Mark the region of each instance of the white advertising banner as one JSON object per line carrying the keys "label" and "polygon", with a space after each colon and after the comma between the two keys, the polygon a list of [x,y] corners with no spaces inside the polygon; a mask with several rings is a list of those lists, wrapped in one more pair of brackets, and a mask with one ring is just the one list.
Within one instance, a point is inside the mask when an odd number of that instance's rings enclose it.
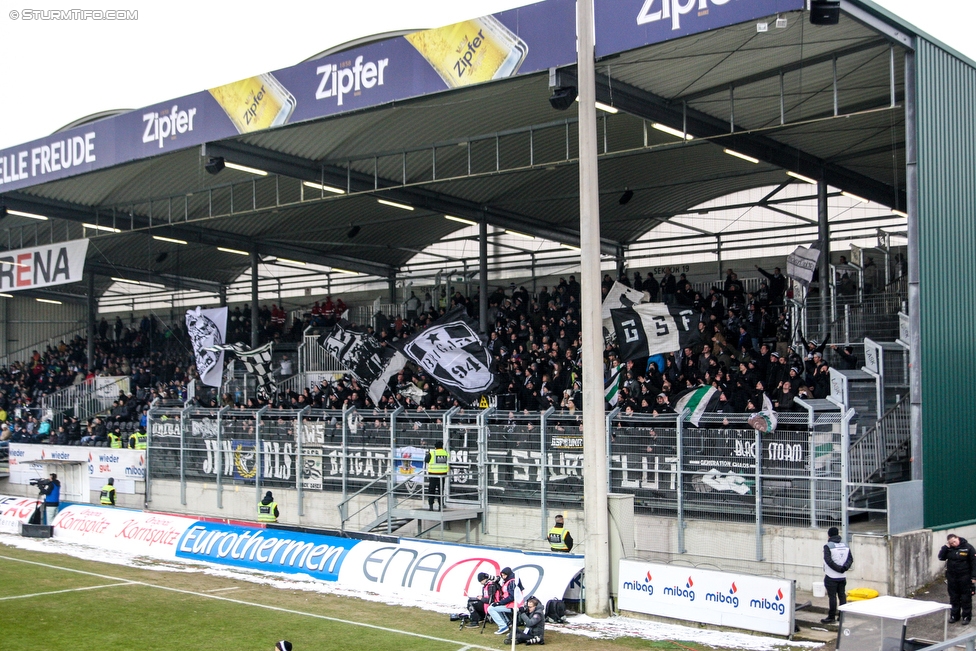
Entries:
{"label": "white advertising banner", "polygon": [[811,283],[819,260],[820,251],[816,249],[808,249],[802,246],[798,246],[787,258],[787,276],[801,282],[806,286]]}
{"label": "white advertising banner", "polygon": [[430,593],[431,597],[447,601],[464,595],[478,596],[481,589],[476,574],[483,572],[497,576],[502,568],[511,567],[522,584],[526,595],[535,595],[543,604],[552,599],[562,599],[570,583],[583,569],[584,557],[567,554],[535,553],[402,539],[398,543],[362,541],[348,551],[339,572],[338,583],[381,594],[407,594]]}
{"label": "white advertising banner", "polygon": [[21,533],[21,524],[28,522],[35,509],[38,502],[35,498],[31,498],[7,496],[0,496],[0,533],[8,533],[18,535]]}
{"label": "white advertising banner", "polygon": [[98,448],[74,446],[59,446],[32,444],[15,444],[10,444],[10,483],[19,484],[28,484],[30,480],[45,476],[45,463],[58,462],[79,462],[87,464],[91,488],[97,490],[110,476],[116,480],[116,490],[121,493],[135,493],[135,481],[144,481],[146,469],[145,460],[145,450],[135,450],[111,448]]}
{"label": "white advertising banner", "polygon": [[0,291],[10,292],[40,288],[77,282],[82,280],[89,239],[82,239],[35,247],[7,251],[0,255]]}
{"label": "white advertising banner", "polygon": [[144,512],[125,509],[78,505],[70,505],[59,512],[53,523],[55,537],[63,540],[159,558],[172,559],[176,557],[176,546],[181,537],[197,520],[185,517]]}
{"label": "white advertising banner", "polygon": [[704,570],[686,567],[622,560],[619,565],[618,604],[621,610],[788,636],[793,632],[794,599],[794,583],[788,580]]}

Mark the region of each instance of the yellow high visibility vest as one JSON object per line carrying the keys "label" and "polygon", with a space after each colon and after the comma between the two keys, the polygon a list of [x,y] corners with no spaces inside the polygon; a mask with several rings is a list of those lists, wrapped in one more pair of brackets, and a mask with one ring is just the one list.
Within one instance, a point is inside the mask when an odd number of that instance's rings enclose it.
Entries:
{"label": "yellow high visibility vest", "polygon": [[100,498],[100,504],[105,505],[113,505],[113,498],[116,491],[115,487],[112,485],[106,485],[101,489]]}
{"label": "yellow high visibility vest", "polygon": [[563,527],[554,526],[550,530],[547,537],[552,551],[568,551],[569,549],[565,542],[565,537],[567,530]]}
{"label": "yellow high visibility vest", "polygon": [[274,514],[277,507],[276,502],[272,502],[266,505],[264,504],[259,504],[258,509],[258,522],[277,522],[277,518]]}
{"label": "yellow high visibility vest", "polygon": [[442,448],[437,448],[431,452],[431,459],[428,465],[428,474],[435,475],[446,475],[449,471],[449,455],[447,451]]}

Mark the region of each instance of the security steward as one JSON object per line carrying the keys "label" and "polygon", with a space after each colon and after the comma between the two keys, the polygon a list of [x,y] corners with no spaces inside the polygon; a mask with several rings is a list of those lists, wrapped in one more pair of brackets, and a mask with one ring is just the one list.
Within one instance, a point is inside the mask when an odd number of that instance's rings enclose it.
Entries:
{"label": "security steward", "polygon": [[110,448],[121,449],[122,447],[122,437],[120,432],[118,428],[116,428],[112,431],[108,432],[108,436],[110,444]]}
{"label": "security steward", "polygon": [[555,517],[555,524],[549,531],[547,537],[548,541],[553,552],[563,552],[568,553],[572,550],[574,543],[573,539],[569,531],[565,528],[563,515],[557,514]]}
{"label": "security steward", "polygon": [[965,538],[961,538],[957,534],[951,533],[947,536],[947,543],[941,549],[938,555],[938,560],[946,562],[946,580],[951,607],[949,622],[954,623],[960,621],[964,625],[970,624],[972,615],[972,596],[976,580],[976,550]]}
{"label": "security steward", "polygon": [[130,448],[141,450],[147,449],[147,434],[142,431],[136,431],[130,435],[129,440]]}
{"label": "security steward", "polygon": [[434,450],[426,452],[424,461],[427,465],[428,481],[428,494],[429,510],[434,510],[435,501],[440,511],[443,507],[442,495],[443,482],[449,471],[449,454],[441,445]]}
{"label": "security steward", "polygon": [[271,491],[267,491],[264,497],[258,507],[258,521],[268,523],[277,522],[280,514],[278,507],[274,499]]}
{"label": "security steward", "polygon": [[100,504],[103,505],[116,506],[116,489],[114,486],[114,478],[109,478],[106,485],[102,487],[100,494]]}

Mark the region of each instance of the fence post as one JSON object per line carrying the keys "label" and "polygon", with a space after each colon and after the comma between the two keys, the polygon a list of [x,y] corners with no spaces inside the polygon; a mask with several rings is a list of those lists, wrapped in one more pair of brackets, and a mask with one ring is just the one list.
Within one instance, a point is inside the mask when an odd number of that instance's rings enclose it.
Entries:
{"label": "fence post", "polygon": [[851,326],[850,328],[851,313],[850,304],[845,303],[844,308],[844,339],[845,343],[850,343],[851,339]]}
{"label": "fence post", "polygon": [[611,463],[610,465],[611,452],[610,439],[611,441],[612,420],[622,411],[616,407],[606,414],[606,420],[605,424],[606,434],[606,457],[605,462],[607,469],[607,491],[611,493]]}
{"label": "fence post", "polygon": [[147,413],[146,430],[147,441],[146,458],[145,493],[145,505],[148,506],[151,501],[151,467],[153,443],[152,433],[155,416],[155,409],[151,408]]}
{"label": "fence post", "polygon": [[[482,533],[487,533],[488,492],[487,467],[488,417],[496,411],[496,407],[490,406],[479,413],[477,417],[478,475],[478,483],[480,498],[480,507],[482,511],[481,526]],[[449,410],[448,415],[454,412]]]}
{"label": "fence post", "polygon": [[761,432],[757,429],[755,432],[755,462],[756,466],[755,473],[755,505],[756,527],[756,561],[763,561],[763,524],[762,501],[762,441]]}
{"label": "fence post", "polygon": [[841,505],[842,529],[843,541],[848,542],[848,495],[849,456],[850,434],[850,422],[855,415],[855,409],[849,409],[843,416],[841,431]]}
{"label": "fence post", "polygon": [[224,468],[224,461],[222,453],[222,424],[223,416],[231,407],[225,406],[218,411],[217,416],[215,460],[217,492],[217,507],[222,510],[222,479]]}
{"label": "fence post", "polygon": [[541,527],[543,540],[547,538],[548,533],[547,524],[548,519],[547,502],[548,465],[546,441],[548,418],[556,409],[551,405],[540,417],[540,488],[541,510]]}
{"label": "fence post", "polygon": [[255,465],[254,469],[255,475],[256,502],[254,508],[257,509],[257,505],[260,504],[262,498],[261,491],[261,468],[262,458],[260,446],[261,442],[262,416],[269,409],[270,405],[266,405],[254,412],[255,424]]}
{"label": "fence post", "polygon": [[296,472],[296,485],[298,501],[298,513],[299,517],[304,517],[304,512],[303,473],[304,469],[303,454],[303,420],[305,415],[310,411],[311,407],[307,406],[298,412],[296,419],[296,437],[297,449]]}
{"label": "fence post", "polygon": [[395,506],[395,502],[394,493],[396,486],[395,466],[397,458],[396,453],[396,423],[398,415],[404,412],[404,407],[400,404],[395,411],[391,414],[390,421],[390,460],[387,499],[387,533],[392,535],[392,512]]}
{"label": "fence post", "polygon": [[186,462],[185,458],[186,438],[186,433],[190,409],[186,408],[181,411],[180,416],[180,485],[181,505],[187,506],[186,493],[186,483],[185,470]]}
{"label": "fence post", "polygon": [[690,414],[690,410],[685,409],[682,413],[677,415],[676,420],[676,442],[677,464],[677,491],[676,495],[677,503],[677,537],[678,553],[682,554],[686,553],[685,542],[685,534],[684,505],[683,492],[684,488],[683,479],[684,452],[683,447],[683,422]]}

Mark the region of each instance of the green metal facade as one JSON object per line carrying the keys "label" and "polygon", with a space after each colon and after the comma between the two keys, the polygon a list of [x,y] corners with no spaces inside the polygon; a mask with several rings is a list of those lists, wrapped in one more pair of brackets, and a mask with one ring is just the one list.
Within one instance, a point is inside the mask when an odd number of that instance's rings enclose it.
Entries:
{"label": "green metal facade", "polygon": [[976,67],[923,38],[918,38],[916,52],[919,269],[922,392],[923,458],[925,526],[940,527],[976,519],[976,380],[973,371],[976,360],[976,173]]}

